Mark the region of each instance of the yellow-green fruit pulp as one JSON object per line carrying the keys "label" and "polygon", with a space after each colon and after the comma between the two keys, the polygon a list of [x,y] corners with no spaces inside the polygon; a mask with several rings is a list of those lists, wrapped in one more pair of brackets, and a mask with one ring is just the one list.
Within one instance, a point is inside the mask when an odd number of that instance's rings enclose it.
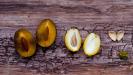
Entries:
{"label": "yellow-green fruit pulp", "polygon": [[100,38],[97,34],[93,33],[90,33],[85,40],[83,45],[83,49],[86,55],[91,56],[92,56],[98,53],[100,49]]}
{"label": "yellow-green fruit pulp", "polygon": [[81,46],[81,37],[78,29],[74,28],[72,28],[66,32],[65,39],[65,44],[68,49],[73,52],[75,52],[79,50]]}

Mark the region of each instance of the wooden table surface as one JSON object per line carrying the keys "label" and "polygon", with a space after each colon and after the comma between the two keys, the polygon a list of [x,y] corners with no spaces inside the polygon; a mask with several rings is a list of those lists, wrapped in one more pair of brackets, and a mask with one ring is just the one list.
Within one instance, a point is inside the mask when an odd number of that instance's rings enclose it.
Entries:
{"label": "wooden table surface", "polygon": [[[98,64],[99,66],[104,65],[104,66],[109,65],[114,65],[118,66],[123,65],[131,66],[133,63],[133,0],[0,0],[0,64],[3,65],[13,65],[26,68],[29,69],[34,69],[42,73],[45,72],[51,72],[55,70],[58,72],[62,70],[67,72],[70,75],[67,71],[68,67],[66,69],[66,65],[76,65],[80,67],[79,65],[85,64],[87,65]],[[30,30],[34,36],[35,37],[36,28],[43,19],[46,19],[49,18],[53,20],[56,24],[57,28],[57,35],[56,42],[49,48],[48,49],[37,46],[37,50],[36,54],[32,57],[27,59],[23,59],[19,57],[18,53],[15,51],[13,39],[15,31],[19,29],[20,28],[24,27]],[[72,27],[74,26],[77,27],[80,31],[81,35],[83,39],[83,41],[88,34],[88,33],[92,32],[96,33],[100,35],[101,41],[101,52],[92,58],[88,58],[88,57],[84,55],[82,47],[79,52],[73,54],[73,53],[69,52],[67,48],[65,47],[63,37],[66,31]],[[125,34],[122,40],[118,42],[114,42],[110,39],[108,35],[107,36],[108,31],[125,31]],[[120,60],[117,55],[116,55],[118,51],[123,50],[123,49],[129,52],[129,59],[125,61],[126,60]],[[130,70],[124,70],[124,71],[123,75],[132,75],[133,74],[133,70],[132,69]],[[111,68],[111,70],[105,70],[106,72],[101,74],[116,74],[116,72],[112,71],[115,68]],[[121,75],[123,74],[121,74],[123,70],[120,66],[116,71],[120,68],[120,75]],[[81,74],[84,74],[81,67],[81,69],[77,73],[81,72]],[[88,68],[84,67],[84,70],[89,69],[89,65]],[[72,75],[74,75],[73,73],[76,73],[72,69]],[[87,74],[92,72],[85,72]],[[98,72],[94,72],[94,74],[96,73]],[[100,75],[102,71],[101,70]]]}

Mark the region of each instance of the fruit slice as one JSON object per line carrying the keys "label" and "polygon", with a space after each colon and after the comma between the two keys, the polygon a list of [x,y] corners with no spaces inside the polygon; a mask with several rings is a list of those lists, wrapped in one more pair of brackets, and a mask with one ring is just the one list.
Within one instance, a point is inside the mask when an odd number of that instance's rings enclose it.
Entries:
{"label": "fruit slice", "polygon": [[29,57],[33,55],[35,53],[36,49],[36,44],[33,38],[31,33],[26,29],[23,28],[18,30],[15,32],[14,40],[15,44],[15,47],[17,51],[20,55],[22,57]]}
{"label": "fruit slice", "polygon": [[124,31],[118,31],[117,34],[117,40],[120,41],[122,39],[124,35]]}
{"label": "fruit slice", "polygon": [[93,33],[90,33],[85,40],[83,46],[84,51],[86,55],[91,56],[92,56],[98,53],[100,48],[100,38],[97,34]]}
{"label": "fruit slice", "polygon": [[118,40],[117,39],[117,35],[115,31],[109,31],[108,34],[110,38],[114,41]]}
{"label": "fruit slice", "polygon": [[66,46],[70,51],[75,52],[79,50],[81,46],[81,37],[78,29],[74,28],[72,28],[66,32],[65,38],[65,42]]}
{"label": "fruit slice", "polygon": [[46,20],[43,20],[40,24],[37,29],[36,35],[38,44],[43,47],[47,47],[51,46],[54,42],[56,38],[56,31],[57,33],[56,29],[55,24],[52,20],[48,19],[44,19]]}

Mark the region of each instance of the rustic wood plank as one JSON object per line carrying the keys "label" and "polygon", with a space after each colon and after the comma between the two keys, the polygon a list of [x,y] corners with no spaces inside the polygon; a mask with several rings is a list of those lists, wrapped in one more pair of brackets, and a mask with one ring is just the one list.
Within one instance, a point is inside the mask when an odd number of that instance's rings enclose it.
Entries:
{"label": "rustic wood plank", "polygon": [[[6,64],[8,63],[27,68],[32,68],[42,72],[44,71],[48,72],[54,71],[52,70],[57,69],[60,71],[65,65],[84,64],[110,64],[108,63],[120,65],[126,64],[127,65],[133,64],[133,21],[132,23],[133,17],[133,1],[131,0],[101,0],[103,1],[97,0],[58,0],[54,1],[46,0],[2,0],[4,1],[0,1],[0,64]],[[33,34],[34,35],[37,27],[41,20],[46,19],[46,18],[50,18],[51,19],[56,23],[57,29],[57,38],[55,44],[51,46],[51,47],[47,49],[37,46],[37,52],[34,56],[29,59],[21,59],[15,50],[14,45],[13,39],[15,31],[20,28],[25,27],[29,29]],[[82,49],[81,47],[80,51],[74,54],[68,51],[65,46],[64,44],[63,37],[67,29],[72,28],[70,27],[75,26],[79,28],[81,35],[84,40],[88,33],[93,32],[98,33],[101,37],[102,42],[101,49],[101,53],[92,58],[87,58],[84,54]],[[107,32],[111,30],[117,31],[121,30],[125,31],[125,35],[121,42],[114,42],[108,37]],[[126,61],[120,60],[115,54],[117,51],[124,49],[128,51],[129,53],[129,59]]]}

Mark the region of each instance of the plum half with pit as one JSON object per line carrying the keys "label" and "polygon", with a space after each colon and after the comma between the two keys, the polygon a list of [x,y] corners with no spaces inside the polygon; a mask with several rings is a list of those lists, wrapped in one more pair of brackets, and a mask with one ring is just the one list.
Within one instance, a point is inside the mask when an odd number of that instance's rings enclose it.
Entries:
{"label": "plum half with pit", "polygon": [[36,43],[32,35],[27,29],[23,28],[20,29],[15,32],[14,38],[15,46],[15,47],[17,51],[21,57],[29,57],[33,55],[34,55],[34,54],[36,50]]}

